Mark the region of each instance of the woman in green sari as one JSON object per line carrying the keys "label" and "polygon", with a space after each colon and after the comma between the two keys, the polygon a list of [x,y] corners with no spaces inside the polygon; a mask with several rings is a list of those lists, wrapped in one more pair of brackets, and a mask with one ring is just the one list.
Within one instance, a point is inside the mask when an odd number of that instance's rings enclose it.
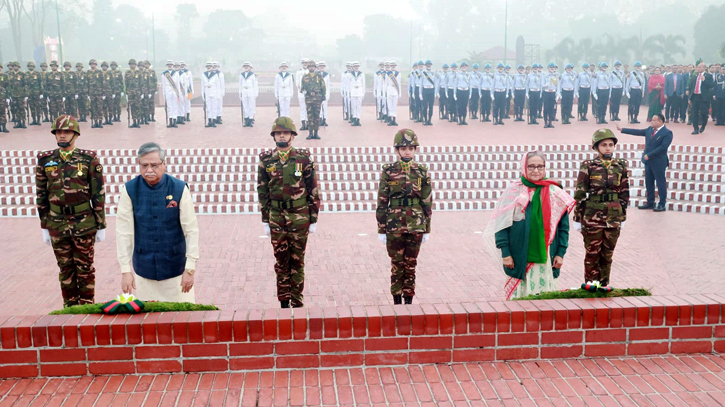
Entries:
{"label": "woman in green sari", "polygon": [[654,114],[661,114],[665,102],[664,93],[665,79],[659,67],[654,69],[654,73],[650,78],[648,83],[649,97],[649,108],[647,118],[647,122],[650,122]]}

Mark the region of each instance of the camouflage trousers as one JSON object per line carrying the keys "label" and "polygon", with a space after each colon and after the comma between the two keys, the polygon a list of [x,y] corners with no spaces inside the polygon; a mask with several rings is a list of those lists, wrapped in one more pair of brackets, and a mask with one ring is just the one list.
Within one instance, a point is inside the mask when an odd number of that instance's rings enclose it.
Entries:
{"label": "camouflage trousers", "polygon": [[32,94],[28,99],[28,105],[32,118],[42,118],[42,114],[44,110],[45,100],[42,100],[39,98],[40,94]]}
{"label": "camouflage trousers", "polygon": [[26,114],[24,102],[22,97],[18,97],[11,100],[11,105],[13,117],[15,122],[22,121],[26,121]]}
{"label": "camouflage trousers", "polygon": [[584,227],[582,232],[586,254],[584,263],[585,273],[585,282],[594,280],[599,281],[604,285],[609,285],[613,253],[620,235],[620,228],[588,228]]}
{"label": "camouflage trousers", "polygon": [[112,112],[116,114],[116,115],[120,117],[121,113],[121,99],[120,94],[117,94],[115,98],[113,99],[112,100],[112,104],[113,108]]}
{"label": "camouflage trousers", "polygon": [[[155,115],[155,103],[153,95],[150,99],[147,94],[143,100],[143,115],[151,117],[149,116]],[[185,99],[182,99],[182,105],[185,101]]]}
{"label": "camouflage trousers", "polygon": [[111,99],[111,95],[106,95],[106,99],[102,101],[102,115],[107,118],[112,116],[116,114],[115,109],[115,99]]}
{"label": "camouflage trousers", "polygon": [[422,242],[423,234],[399,233],[388,233],[386,245],[389,257],[391,258],[391,285],[390,289],[392,295],[402,295],[411,297],[415,295],[415,276],[418,256]]}
{"label": "camouflage trousers", "polygon": [[71,115],[77,118],[77,104],[78,100],[74,99],[75,95],[68,95],[70,96],[66,96],[66,100],[64,104],[65,110],[65,114]]}
{"label": "camouflage trousers", "polygon": [[0,124],[5,124],[7,123],[7,119],[8,107],[6,101],[4,99],[0,101]]}
{"label": "camouflage trousers", "polygon": [[60,269],[59,278],[63,299],[65,307],[82,304],[94,304],[95,278],[95,269],[93,265],[94,255],[94,247],[96,231],[81,236],[51,236],[51,241],[58,265]]}
{"label": "camouflage trousers", "polygon": [[88,96],[84,94],[79,94],[79,97],[77,101],[77,110],[78,108],[77,118],[84,117],[88,115],[89,108],[88,107]]}
{"label": "camouflage trousers", "polygon": [[90,95],[90,110],[91,120],[103,120],[103,105],[104,101],[102,95]]}
{"label": "camouflage trousers", "polygon": [[53,120],[64,113],[64,103],[61,96],[57,96],[53,95],[54,96],[48,96],[48,100],[49,110],[50,119]]}
{"label": "camouflage trousers", "polygon": [[141,93],[137,91],[132,91],[128,93],[128,107],[130,111],[132,119],[137,120],[143,118],[142,109],[142,104]]}
{"label": "camouflage trousers", "polygon": [[320,118],[320,111],[322,102],[322,98],[319,94],[314,96],[305,96],[305,101],[307,112],[307,123],[309,130],[318,130],[319,126]]}
{"label": "camouflage trousers", "polygon": [[269,222],[271,233],[271,240],[276,261],[275,267],[278,301],[289,300],[292,307],[303,307],[304,273],[304,262],[310,224],[308,207],[305,206],[291,210],[280,211],[274,209],[270,211]]}

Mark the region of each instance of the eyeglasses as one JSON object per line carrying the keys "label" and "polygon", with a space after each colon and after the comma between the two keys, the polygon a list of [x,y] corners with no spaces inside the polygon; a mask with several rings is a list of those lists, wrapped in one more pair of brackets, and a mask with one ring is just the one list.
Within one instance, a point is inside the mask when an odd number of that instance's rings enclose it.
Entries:
{"label": "eyeglasses", "polygon": [[158,162],[160,163],[155,163],[139,164],[142,169],[148,169],[149,167],[154,170],[157,170],[162,164],[163,166],[163,162]]}
{"label": "eyeglasses", "polygon": [[545,169],[545,165],[528,165],[527,168],[530,171],[542,171]]}

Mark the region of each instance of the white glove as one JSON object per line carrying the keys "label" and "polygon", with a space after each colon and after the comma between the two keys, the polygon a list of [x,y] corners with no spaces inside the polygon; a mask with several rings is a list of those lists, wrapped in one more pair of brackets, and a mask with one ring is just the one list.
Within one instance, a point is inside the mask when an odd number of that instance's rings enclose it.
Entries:
{"label": "white glove", "polygon": [[28,97],[25,97],[24,100],[26,103],[28,99]]}
{"label": "white glove", "polygon": [[526,97],[526,99],[529,99],[529,95],[527,92]]}
{"label": "white glove", "polygon": [[592,95],[595,100],[598,100],[598,96],[595,94]]}
{"label": "white glove", "polygon": [[42,100],[43,99],[43,95],[42,94],[38,97]]}
{"label": "white glove", "polygon": [[454,95],[454,100],[457,101],[457,96]]}
{"label": "white glove", "polygon": [[620,225],[620,229],[624,229],[626,222],[627,221],[622,221]]}
{"label": "white glove", "polygon": [[66,98],[64,97],[62,97],[62,101],[65,102],[66,100]]}
{"label": "white glove", "polygon": [[102,100],[105,100],[106,98],[105,94],[103,97],[102,95]]}
{"label": "white glove", "polygon": [[77,100],[79,96],[77,95],[76,94],[74,99],[76,99]]}
{"label": "white glove", "polygon": [[6,99],[6,103],[9,104],[11,103],[11,100],[10,99]]}
{"label": "white glove", "polygon": [[143,99],[144,97],[143,93],[142,95],[141,93],[140,99]]}
{"label": "white glove", "polygon": [[41,229],[42,233],[43,242],[47,245],[50,246],[51,244],[51,238],[47,229]]}
{"label": "white glove", "polygon": [[387,242],[387,235],[385,234],[378,234],[378,237],[381,242],[385,245]]}
{"label": "white glove", "polygon": [[152,96],[152,94],[148,94],[148,98],[151,98]]}
{"label": "white glove", "polygon": [[270,223],[264,223],[262,224],[263,228],[263,232],[266,237],[270,237],[271,235],[271,230],[269,224]]}
{"label": "white glove", "polygon": [[87,100],[91,101],[89,100],[91,100],[90,96],[87,96]]}
{"label": "white glove", "polygon": [[115,99],[115,96],[117,95],[113,94],[112,95],[112,99]]}
{"label": "white glove", "polygon": [[122,97],[126,94],[124,92],[121,92],[121,97]]}
{"label": "white glove", "polygon": [[311,223],[309,227],[309,233],[312,234],[316,233],[317,223]]}
{"label": "white glove", "polygon": [[426,243],[428,241],[429,237],[429,233],[424,233],[422,239],[422,243]]}
{"label": "white glove", "polygon": [[96,242],[99,243],[104,241],[106,237],[106,229],[101,229],[96,231]]}
{"label": "white glove", "polygon": [[573,225],[575,230],[579,232],[583,231],[582,230],[582,226],[580,222],[574,222]]}
{"label": "white glove", "polygon": [[628,99],[631,98],[629,93],[626,94],[626,95]]}

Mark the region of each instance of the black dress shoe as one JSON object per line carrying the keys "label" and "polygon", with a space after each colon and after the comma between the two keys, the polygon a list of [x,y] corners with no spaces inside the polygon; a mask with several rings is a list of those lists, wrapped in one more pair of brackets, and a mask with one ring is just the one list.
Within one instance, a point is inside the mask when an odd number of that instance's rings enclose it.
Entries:
{"label": "black dress shoe", "polygon": [[290,300],[280,300],[281,308],[290,308]]}
{"label": "black dress shoe", "polygon": [[699,131],[702,135],[703,132],[704,134],[705,128],[704,124],[703,127],[702,125]]}
{"label": "black dress shoe", "polygon": [[653,212],[663,212],[667,210],[665,205],[657,205],[653,210]]}
{"label": "black dress shoe", "polygon": [[697,129],[696,129],[690,134],[696,135],[700,134],[699,130]]}
{"label": "black dress shoe", "polygon": [[395,305],[401,305],[402,303],[402,295],[400,294],[396,295],[393,295],[394,306]]}
{"label": "black dress shoe", "polygon": [[638,208],[639,209],[641,210],[654,209],[655,206],[652,204],[642,204],[644,205],[639,205]]}

